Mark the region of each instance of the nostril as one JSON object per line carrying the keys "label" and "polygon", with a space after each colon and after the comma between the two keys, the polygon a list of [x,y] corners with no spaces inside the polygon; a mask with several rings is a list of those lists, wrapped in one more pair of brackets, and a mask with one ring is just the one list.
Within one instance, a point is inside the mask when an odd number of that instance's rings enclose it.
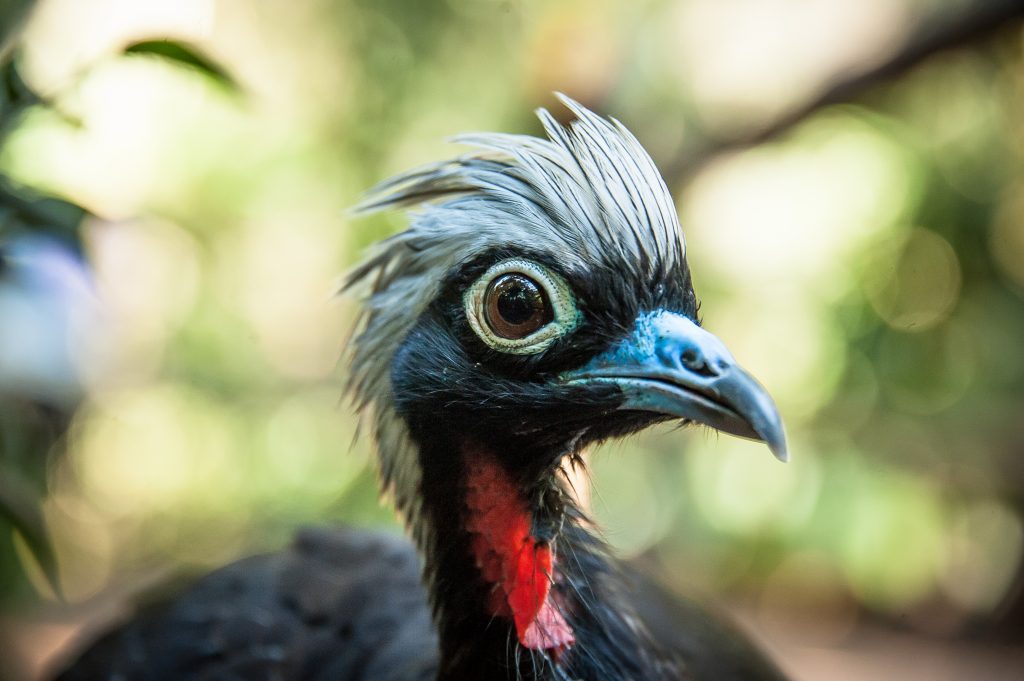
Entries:
{"label": "nostril", "polygon": [[707,357],[698,349],[693,347],[688,347],[679,354],[679,359],[683,367],[692,372],[701,376],[707,377],[711,377],[719,375],[721,370],[727,367],[723,360],[715,360],[709,361]]}
{"label": "nostril", "polygon": [[694,348],[687,348],[681,354],[680,358],[684,367],[690,371],[703,376],[712,376],[718,373],[706,360],[702,353]]}

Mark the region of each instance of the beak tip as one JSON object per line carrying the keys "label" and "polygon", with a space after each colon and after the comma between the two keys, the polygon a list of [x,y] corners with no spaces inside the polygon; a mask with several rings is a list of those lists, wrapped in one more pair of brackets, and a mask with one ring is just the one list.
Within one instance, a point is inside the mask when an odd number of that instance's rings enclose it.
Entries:
{"label": "beak tip", "polygon": [[773,433],[773,437],[764,438],[764,442],[776,459],[783,463],[788,463],[790,458],[790,454],[788,449],[788,445],[785,434],[780,428],[777,433]]}

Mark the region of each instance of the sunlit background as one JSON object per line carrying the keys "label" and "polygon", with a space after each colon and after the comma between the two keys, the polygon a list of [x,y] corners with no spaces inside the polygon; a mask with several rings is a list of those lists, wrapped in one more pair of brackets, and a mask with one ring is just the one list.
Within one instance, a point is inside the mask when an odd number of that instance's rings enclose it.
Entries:
{"label": "sunlit background", "polygon": [[[81,627],[110,617],[136,592],[177,574],[205,572],[240,555],[281,547],[300,524],[326,522],[395,526],[389,509],[378,504],[366,443],[356,439],[338,362],[353,313],[352,302],[335,296],[339,277],[368,244],[402,226],[402,215],[355,221],[346,212],[367,186],[400,170],[458,153],[445,139],[468,129],[539,133],[532,111],[560,90],[630,126],[665,171],[679,207],[704,321],[776,396],[791,438],[792,463],[782,466],[760,445],[698,431],[658,431],[592,453],[593,511],[620,552],[640,558],[681,590],[706,594],[728,606],[797,679],[1014,679],[1024,670],[1024,33],[1014,21],[937,54],[836,104],[820,107],[762,144],[756,134],[813,99],[835,79],[882,62],[912,39],[921,24],[971,4],[939,0],[683,0],[611,1],[217,0],[49,0],[38,3],[12,53],[21,80],[43,99],[10,124],[0,154],[5,191],[56,195],[90,212],[84,219],[63,203],[78,239],[57,239],[0,212],[4,265],[0,270],[0,474],[14,499],[37,501],[48,547],[0,513],[0,679],[32,679]],[[165,37],[195,50],[199,66],[125,46]]]}

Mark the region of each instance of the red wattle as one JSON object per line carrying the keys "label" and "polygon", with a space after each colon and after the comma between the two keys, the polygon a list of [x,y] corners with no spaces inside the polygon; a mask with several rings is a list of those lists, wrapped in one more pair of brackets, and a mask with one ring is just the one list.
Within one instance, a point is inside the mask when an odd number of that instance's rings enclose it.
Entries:
{"label": "red wattle", "polygon": [[558,608],[551,587],[556,577],[552,546],[531,536],[532,518],[522,494],[502,467],[490,456],[474,449],[466,453],[467,476],[466,505],[467,509],[466,528],[472,535],[471,548],[482,578],[495,586],[489,605],[492,615],[512,617],[520,644],[531,649],[560,651],[574,643],[573,632]]}

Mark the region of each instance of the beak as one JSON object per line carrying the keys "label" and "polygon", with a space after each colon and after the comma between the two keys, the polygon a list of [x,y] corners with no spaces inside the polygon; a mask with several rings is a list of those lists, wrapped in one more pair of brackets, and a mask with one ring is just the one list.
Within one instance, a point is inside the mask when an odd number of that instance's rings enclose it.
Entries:
{"label": "beak", "polygon": [[640,316],[631,335],[579,369],[562,374],[562,379],[570,384],[612,383],[620,389],[624,397],[620,410],[644,411],[668,415],[703,424],[725,433],[764,442],[780,461],[788,461],[785,433],[776,405],[766,391],[750,374],[740,367],[719,339],[682,315],[661,311]]}

